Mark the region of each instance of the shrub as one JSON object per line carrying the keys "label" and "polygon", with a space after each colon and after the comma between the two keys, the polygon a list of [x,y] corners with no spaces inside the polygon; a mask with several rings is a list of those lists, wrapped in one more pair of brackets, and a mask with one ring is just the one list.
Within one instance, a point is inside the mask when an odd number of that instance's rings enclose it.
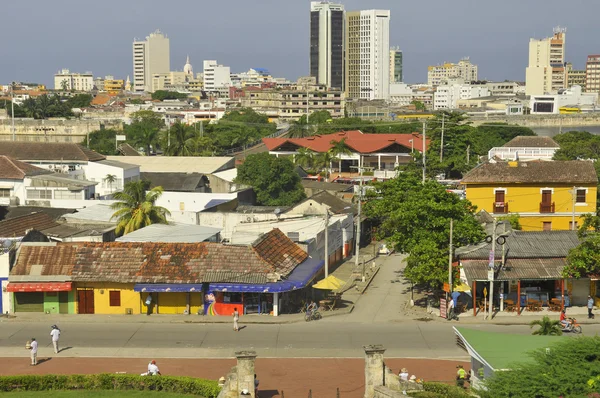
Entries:
{"label": "shrub", "polygon": [[74,390],[137,390],[141,391],[148,390],[197,395],[208,398],[215,398],[221,390],[216,381],[185,377],[172,377],[168,376],[152,377],[144,377],[136,375],[116,374],[95,374],[91,375],[37,375],[15,376],[0,376],[0,392],[23,391]]}
{"label": "shrub", "polygon": [[436,394],[441,397],[452,398],[463,398],[472,397],[465,390],[459,387],[452,385],[440,383],[432,382],[424,382],[423,387],[425,392],[430,392]]}

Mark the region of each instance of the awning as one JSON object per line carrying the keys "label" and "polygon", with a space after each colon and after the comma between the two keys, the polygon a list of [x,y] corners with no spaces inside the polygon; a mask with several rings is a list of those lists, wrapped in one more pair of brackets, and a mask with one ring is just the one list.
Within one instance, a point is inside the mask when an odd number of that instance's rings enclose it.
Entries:
{"label": "awning", "polygon": [[6,288],[7,292],[51,292],[72,291],[72,282],[42,283],[19,283],[9,282]]}
{"label": "awning", "polygon": [[202,292],[202,284],[137,284],[133,286],[135,292]]}
{"label": "awning", "polygon": [[[566,258],[508,258],[505,265],[498,273],[495,278],[496,281],[509,280],[557,280],[563,278],[562,271],[566,265]],[[489,259],[484,260],[478,259],[476,260],[462,260],[461,265],[465,271],[465,275],[469,283],[476,281],[488,281],[487,271],[488,272]]]}
{"label": "awning", "polygon": [[258,284],[221,283],[210,283],[210,291],[235,292],[262,293],[276,293],[292,291],[297,289],[301,289],[311,282],[324,265],[324,260],[320,260],[309,258],[297,266],[287,278],[278,282]]}

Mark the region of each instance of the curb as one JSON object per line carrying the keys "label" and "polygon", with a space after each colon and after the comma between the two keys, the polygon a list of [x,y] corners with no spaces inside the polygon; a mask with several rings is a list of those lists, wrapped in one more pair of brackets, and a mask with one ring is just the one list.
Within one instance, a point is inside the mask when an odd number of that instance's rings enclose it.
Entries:
{"label": "curb", "polygon": [[367,281],[364,287],[360,292],[360,295],[363,295],[366,290],[367,290],[375,276],[377,275],[381,267],[382,266],[378,266],[375,270],[371,276]]}

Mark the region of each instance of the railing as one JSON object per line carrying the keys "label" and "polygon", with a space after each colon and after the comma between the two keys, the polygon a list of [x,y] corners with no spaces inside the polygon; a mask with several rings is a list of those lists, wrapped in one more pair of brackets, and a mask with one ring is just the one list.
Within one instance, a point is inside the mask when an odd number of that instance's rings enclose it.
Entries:
{"label": "railing", "polygon": [[509,211],[509,207],[507,202],[493,202],[492,209],[493,209],[493,213],[507,214]]}
{"label": "railing", "polygon": [[498,157],[499,159],[506,160],[510,160],[515,159],[515,156],[525,159],[545,159],[550,160],[553,158],[554,154],[558,148],[527,148],[523,147],[519,148],[515,147],[496,147],[491,149],[488,153],[488,158]]}
{"label": "railing", "polygon": [[539,212],[542,213],[554,213],[555,211],[555,202],[549,203],[547,203],[541,202]]}

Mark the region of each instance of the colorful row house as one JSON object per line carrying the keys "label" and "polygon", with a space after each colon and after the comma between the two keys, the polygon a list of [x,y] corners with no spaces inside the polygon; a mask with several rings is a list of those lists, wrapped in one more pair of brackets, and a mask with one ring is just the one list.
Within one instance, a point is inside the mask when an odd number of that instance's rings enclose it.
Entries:
{"label": "colorful row house", "polygon": [[310,292],[310,284],[322,271],[324,261],[312,258],[278,229],[274,229],[247,246],[208,242],[196,243],[122,242],[23,243],[17,251],[15,263],[10,272],[6,291],[13,294],[11,311],[77,314],[146,314],[149,296],[151,313],[166,314],[230,315],[236,307],[241,314],[257,313],[277,315],[283,311],[292,311]]}
{"label": "colorful row house", "polygon": [[583,215],[596,212],[597,186],[598,180],[593,161],[547,161],[537,160],[525,162],[517,161],[486,162],[469,171],[463,178],[461,182],[465,187],[467,199],[480,210],[484,210],[496,217],[503,217],[513,214],[518,214],[523,231],[572,230],[581,224]]}

